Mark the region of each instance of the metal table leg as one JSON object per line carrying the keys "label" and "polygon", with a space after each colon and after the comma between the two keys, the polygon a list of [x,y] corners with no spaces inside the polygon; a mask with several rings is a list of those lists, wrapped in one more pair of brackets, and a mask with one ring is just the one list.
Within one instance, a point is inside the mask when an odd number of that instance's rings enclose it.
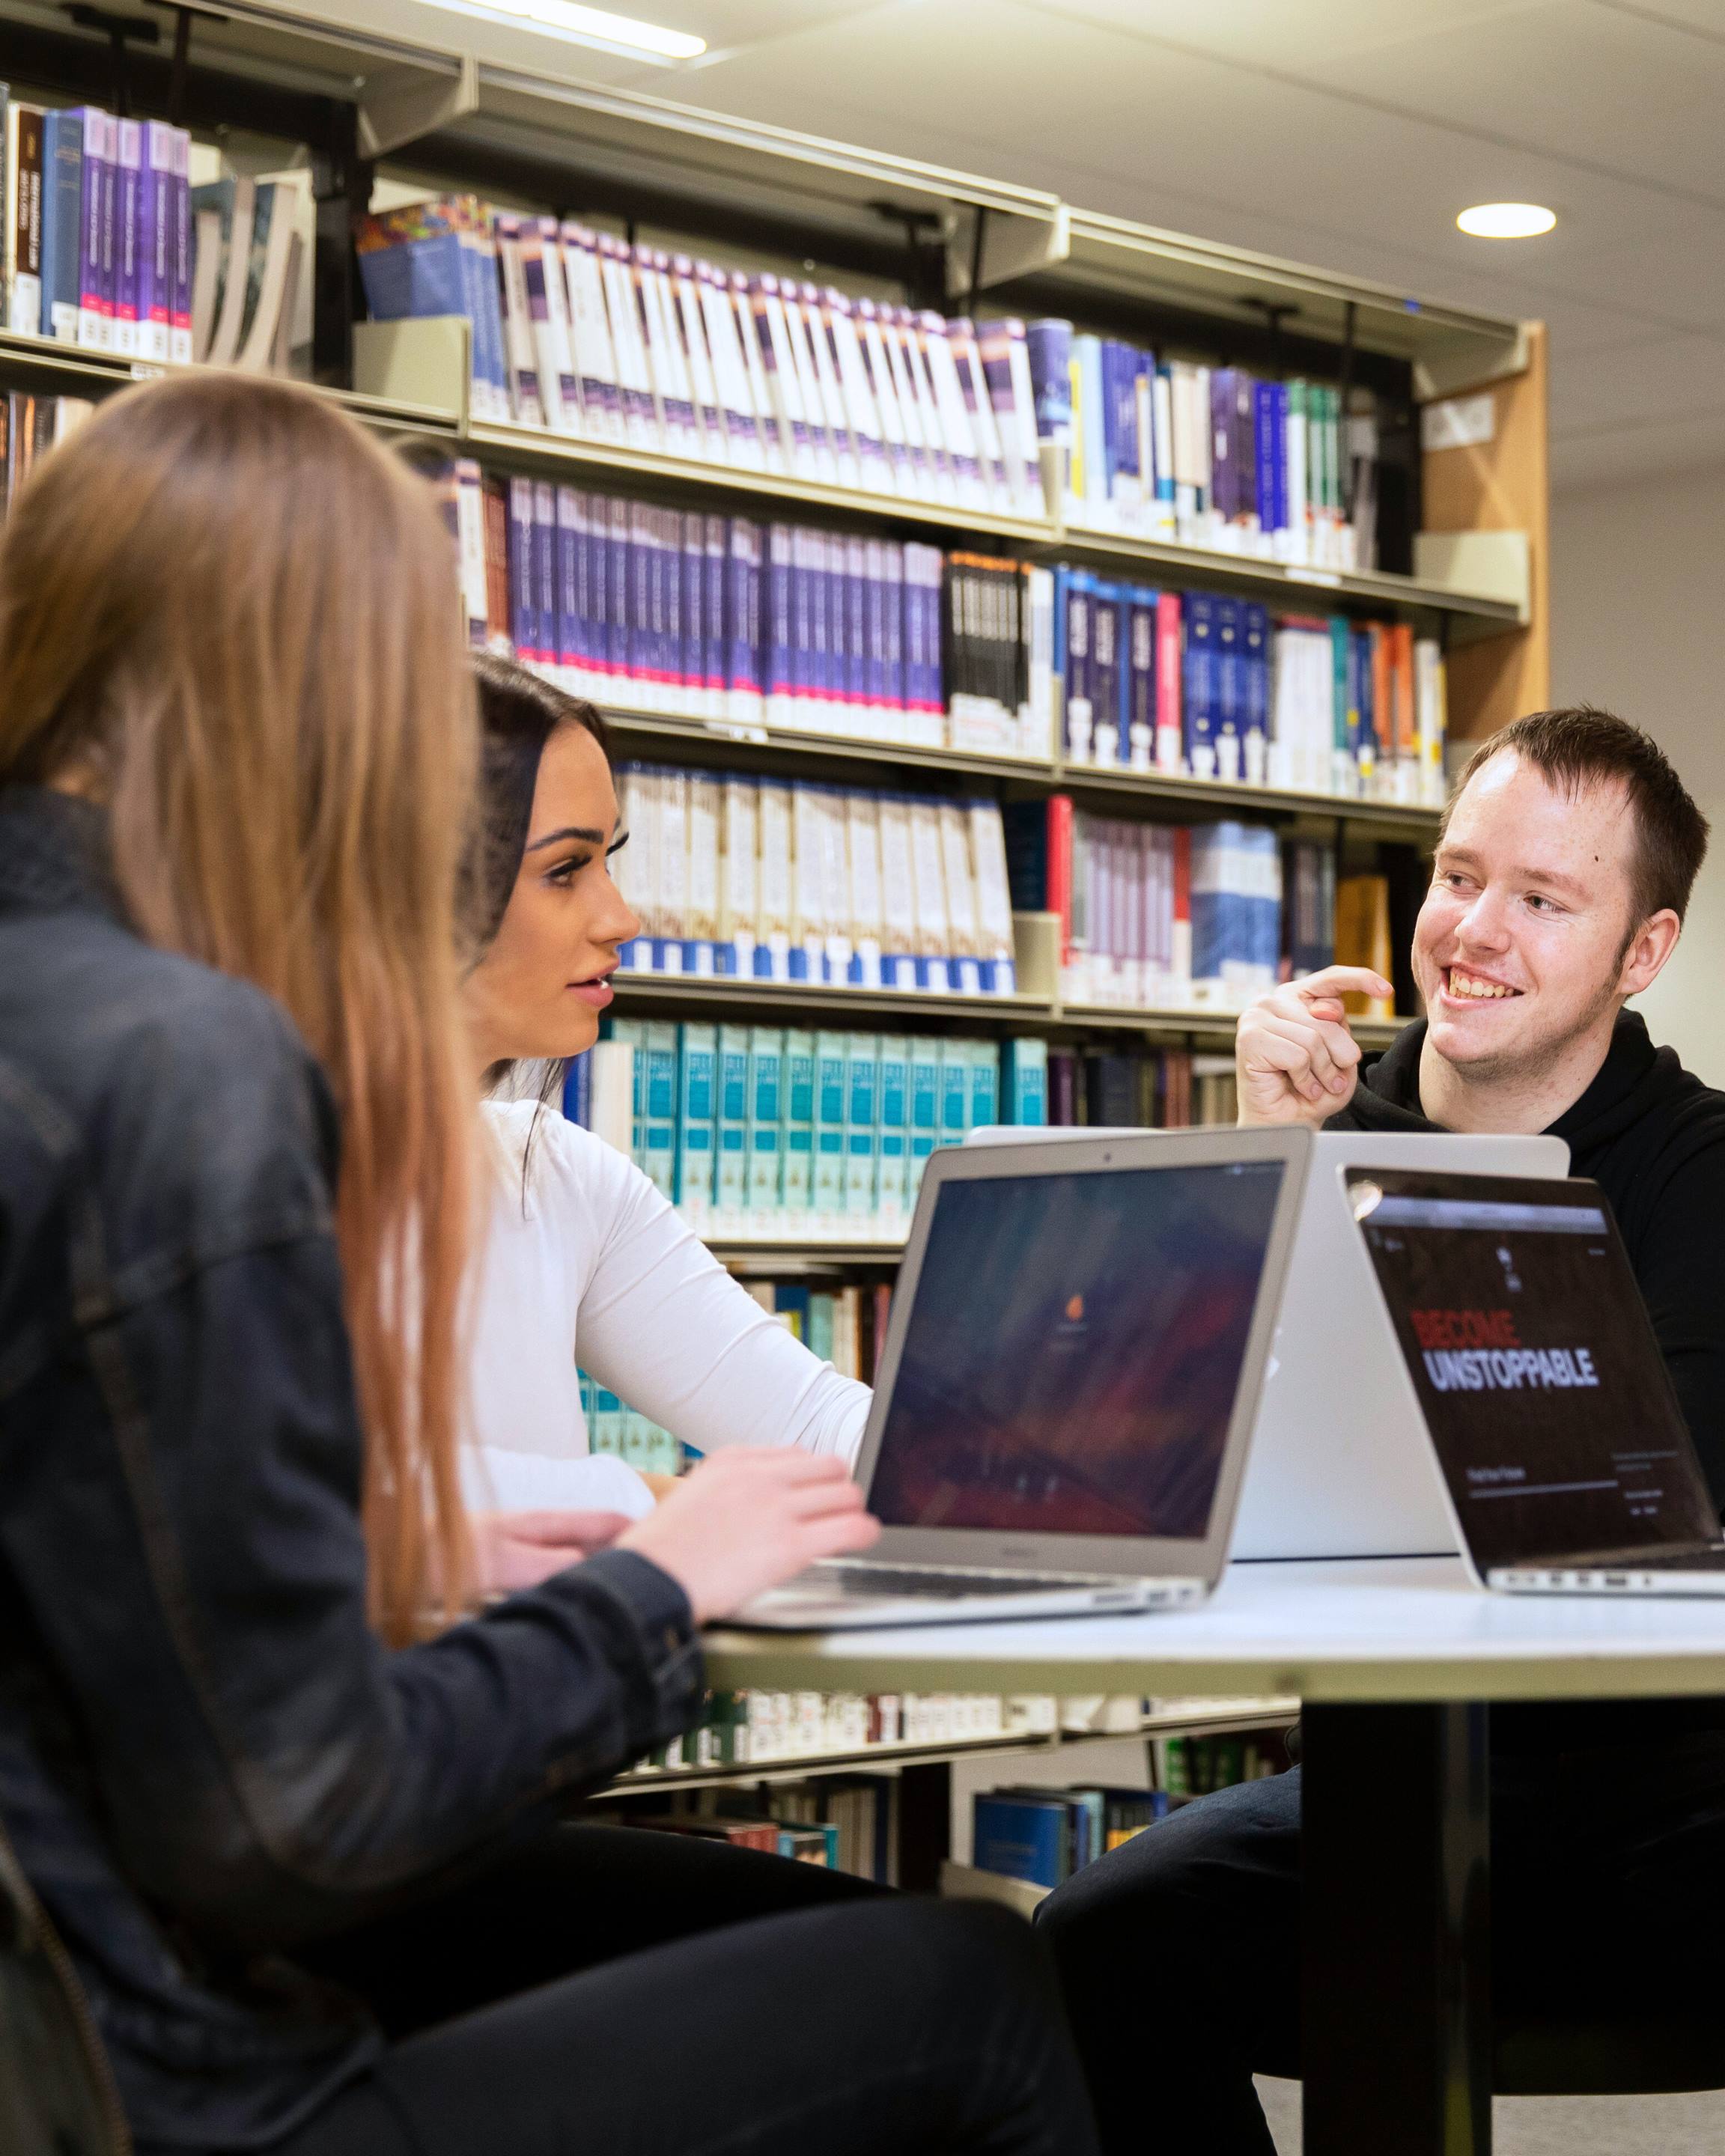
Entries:
{"label": "metal table leg", "polygon": [[1488,1711],[1481,1705],[1312,1705],[1303,1714],[1301,2046],[1306,2156],[1490,2156]]}

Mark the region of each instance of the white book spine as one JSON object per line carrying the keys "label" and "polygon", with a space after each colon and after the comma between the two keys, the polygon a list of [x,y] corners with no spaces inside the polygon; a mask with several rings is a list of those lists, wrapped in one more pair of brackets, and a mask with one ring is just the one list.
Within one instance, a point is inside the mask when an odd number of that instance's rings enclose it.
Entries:
{"label": "white book spine", "polygon": [[[893,309],[888,331],[897,341],[891,347],[902,360],[912,402],[919,415],[922,434],[927,449],[932,499],[943,506],[957,506],[959,498],[957,479],[951,453],[942,432],[936,396],[930,372],[922,321],[907,308]],[[929,321],[939,325],[941,317],[931,315]]]}
{"label": "white book spine", "polygon": [[763,469],[765,459],[758,414],[727,278],[703,261],[696,264],[696,285],[726,436],[726,459],[746,469]]}
{"label": "white book spine", "polygon": [[911,497],[922,491],[913,463],[906,422],[882,331],[879,310],[872,300],[863,299],[854,302],[854,318],[880,427],[894,492]]}
{"label": "white book spine", "polygon": [[455,517],[459,579],[470,649],[484,649],[489,633],[483,473],[476,460],[457,459],[454,470]]}
{"label": "white book spine", "polygon": [[894,988],[915,988],[917,921],[910,802],[903,795],[887,795],[881,798],[879,812],[882,904],[883,986]]}
{"label": "white book spine", "polygon": [[947,955],[951,987],[962,993],[981,993],[978,896],[971,853],[968,819],[964,807],[955,801],[943,801],[939,808],[942,874],[947,910]]}
{"label": "white book spine", "polygon": [[564,223],[560,233],[565,286],[567,297],[572,358],[579,384],[584,431],[593,439],[619,441],[624,438],[622,392],[606,306],[597,238],[591,230],[572,221]]}
{"label": "white book spine", "polygon": [[988,506],[988,492],[966,408],[965,402],[945,323],[936,315],[924,314],[918,320],[919,336],[934,393],[939,431],[952,459],[960,506],[979,508]]}
{"label": "white book spine", "polygon": [[669,769],[660,773],[659,902],[661,947],[655,954],[661,972],[685,971],[682,944],[689,936],[690,847],[687,773]]}
{"label": "white book spine", "polygon": [[547,413],[542,396],[517,219],[500,218],[495,221],[494,229],[501,283],[507,372],[513,418],[518,424],[543,428]]}
{"label": "white book spine", "polygon": [[970,429],[985,495],[990,506],[1009,510],[1014,505],[990,393],[983,373],[974,323],[962,318],[948,322],[947,341]]}
{"label": "white book spine", "polygon": [[721,781],[722,866],[719,925],[720,942],[731,952],[732,973],[744,978],[752,976],[754,947],[761,935],[760,897],[758,784],[752,778],[727,774]]}
{"label": "white book spine", "polygon": [[837,788],[818,788],[816,822],[821,851],[821,875],[825,932],[825,978],[829,983],[840,984],[849,983],[855,940],[851,909],[845,793]]}
{"label": "white book spine", "polygon": [[793,444],[791,428],[784,414],[783,397],[774,381],[769,381],[759,321],[748,279],[741,272],[716,272],[722,287],[726,290],[747,376],[752,404],[757,419],[766,470],[777,474],[788,474],[793,469]]}
{"label": "white book spine", "polygon": [[1040,759],[1050,758],[1055,754],[1057,725],[1053,660],[1055,624],[1055,578],[1051,569],[1033,566],[1025,578],[1024,598],[1026,621],[1027,661],[1027,702],[1023,724],[1022,752]]}
{"label": "white book spine", "polygon": [[618,371],[625,439],[632,446],[650,449],[660,445],[658,419],[640,329],[639,307],[634,281],[633,265],[622,243],[606,235],[598,239],[598,252],[607,314]]}
{"label": "white book spine", "polygon": [[783,371],[783,385],[788,393],[794,382],[796,403],[800,408],[803,434],[809,455],[806,475],[827,483],[836,481],[839,473],[836,449],[827,423],[805,318],[793,290],[779,287],[778,280],[768,279],[762,281],[768,286],[766,319],[783,360],[789,362]]}
{"label": "white book spine", "polygon": [[921,403],[916,395],[906,352],[903,327],[897,319],[898,309],[883,305],[875,310],[875,326],[904,434],[910,467],[910,484],[906,490],[916,498],[932,501],[937,497],[932,461],[926,435]]}
{"label": "white book spine", "polygon": [[[1021,507],[1023,512],[1040,518],[1047,513],[1034,410],[1034,399],[1025,326],[1022,321],[1010,320],[1006,325],[1012,415],[1017,431],[1019,463],[1024,474]],[[1004,413],[1001,421],[1004,435],[1008,424]]]}
{"label": "white book spine", "polygon": [[952,983],[947,965],[949,930],[939,802],[914,797],[910,804],[911,865],[915,896],[916,987],[946,993]]}
{"label": "white book spine", "polygon": [[792,829],[792,787],[786,783],[762,781],[758,792],[761,944],[765,950],[768,978],[780,981],[789,979],[789,952],[795,901],[793,885],[794,863]]}
{"label": "white book spine", "polygon": [[670,454],[694,458],[701,456],[701,443],[687,364],[668,273],[668,257],[642,245],[634,249],[634,278],[639,297],[646,351],[661,423],[664,448]]}
{"label": "white book spine", "polygon": [[815,395],[833,449],[838,483],[856,488],[862,483],[857,449],[850,432],[818,287],[805,283],[793,299],[787,294],[787,314],[803,325],[805,348],[810,355]]}
{"label": "white book spine", "polygon": [[868,374],[850,299],[830,287],[822,294],[819,305],[836,370],[847,421],[856,448],[861,485],[873,492],[893,491],[896,475],[886,458],[884,429]]}
{"label": "white book spine", "polygon": [[543,307],[533,307],[534,339],[547,423],[554,431],[576,436],[583,432],[580,388],[575,372],[570,341],[567,287],[562,271],[560,231],[555,218],[536,219],[523,228],[521,239],[523,268],[528,280],[530,305],[542,290]]}
{"label": "white book spine", "polygon": [[701,453],[709,462],[725,463],[730,460],[730,438],[721,408],[692,258],[680,254],[672,258],[669,289],[674,297],[683,350],[686,355],[692,396],[701,444]]}
{"label": "white book spine", "polygon": [[882,987],[881,963],[885,933],[880,850],[880,802],[874,793],[857,789],[845,796],[845,835],[850,896],[850,927],[856,959],[859,985],[868,988]]}
{"label": "white book spine", "polygon": [[627,1040],[607,1040],[598,1042],[591,1050],[590,1130],[626,1158],[632,1157],[634,1045]]}
{"label": "white book spine", "polygon": [[793,870],[792,934],[793,973],[815,984],[826,981],[825,946],[830,924],[827,912],[823,834],[820,826],[822,788],[799,781],[792,788],[793,852]]}
{"label": "white book spine", "polygon": [[685,930],[694,946],[690,969],[702,977],[716,973],[721,913],[721,783],[716,775],[691,771],[687,781],[687,832],[689,865]]}

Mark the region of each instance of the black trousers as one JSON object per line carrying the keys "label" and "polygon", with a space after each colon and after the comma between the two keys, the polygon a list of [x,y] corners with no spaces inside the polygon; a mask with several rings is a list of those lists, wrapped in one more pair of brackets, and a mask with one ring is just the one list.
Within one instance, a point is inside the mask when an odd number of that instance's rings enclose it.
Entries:
{"label": "black trousers", "polygon": [[300,1957],[368,1999],[393,2041],[378,2066],[279,2147],[278,2156],[1095,2156],[1087,2098],[1043,1950],[1028,1925],[999,1908],[902,1898],[827,1870],[669,1834],[577,1825],[558,1828],[469,1881]]}
{"label": "black trousers", "polygon": [[[1040,1928],[1053,1950],[1091,2091],[1104,2156],[1203,2146],[1210,2156],[1275,2156],[1250,2076],[1300,2074],[1300,1770],[1191,1803],[1077,1875],[1041,1905]],[[1641,1755],[1613,1749],[1492,1760],[1492,2004],[1499,2035],[1526,2015],[1645,2014],[1712,1999],[1725,2014],[1717,1943],[1725,1928],[1725,1737],[1689,1737]],[[1385,1830],[1394,1832],[1394,1789],[1385,1789]]]}

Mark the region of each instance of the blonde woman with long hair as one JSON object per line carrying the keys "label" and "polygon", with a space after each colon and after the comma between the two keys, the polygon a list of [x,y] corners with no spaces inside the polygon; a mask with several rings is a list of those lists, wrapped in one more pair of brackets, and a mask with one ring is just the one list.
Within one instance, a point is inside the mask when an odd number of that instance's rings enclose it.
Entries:
{"label": "blonde woman with long hair", "polygon": [[474,773],[474,719],[448,541],[424,486],[326,403],[279,384],[204,376],[127,392],[44,463],[15,504],[0,556],[0,1819],[73,1958],[140,2156],[274,2149],[284,2156],[562,2156],[578,2152],[1091,2151],[1081,2084],[1028,1933],[1001,1917],[874,1897],[731,1928],[773,1904],[741,1869],[732,1907],[596,1920],[555,1806],[687,1725],[701,1696],[700,1625],[819,1556],[862,1546],[872,1531],[840,1461],[746,1449],[711,1465],[598,1553],[466,1619],[456,1614],[475,1576],[455,1465],[474,1110],[459,1009],[454,895]]}

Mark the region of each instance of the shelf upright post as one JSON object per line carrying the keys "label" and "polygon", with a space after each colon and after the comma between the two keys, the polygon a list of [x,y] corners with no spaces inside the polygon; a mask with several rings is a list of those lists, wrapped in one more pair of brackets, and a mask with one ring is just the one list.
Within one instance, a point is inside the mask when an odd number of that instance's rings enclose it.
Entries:
{"label": "shelf upright post", "polygon": [[345,389],[352,386],[358,274],[354,244],[356,223],[369,208],[373,167],[358,151],[358,107],[344,102],[331,108],[327,139],[314,155],[312,172],[316,214],[314,276],[313,379],[322,386]]}

